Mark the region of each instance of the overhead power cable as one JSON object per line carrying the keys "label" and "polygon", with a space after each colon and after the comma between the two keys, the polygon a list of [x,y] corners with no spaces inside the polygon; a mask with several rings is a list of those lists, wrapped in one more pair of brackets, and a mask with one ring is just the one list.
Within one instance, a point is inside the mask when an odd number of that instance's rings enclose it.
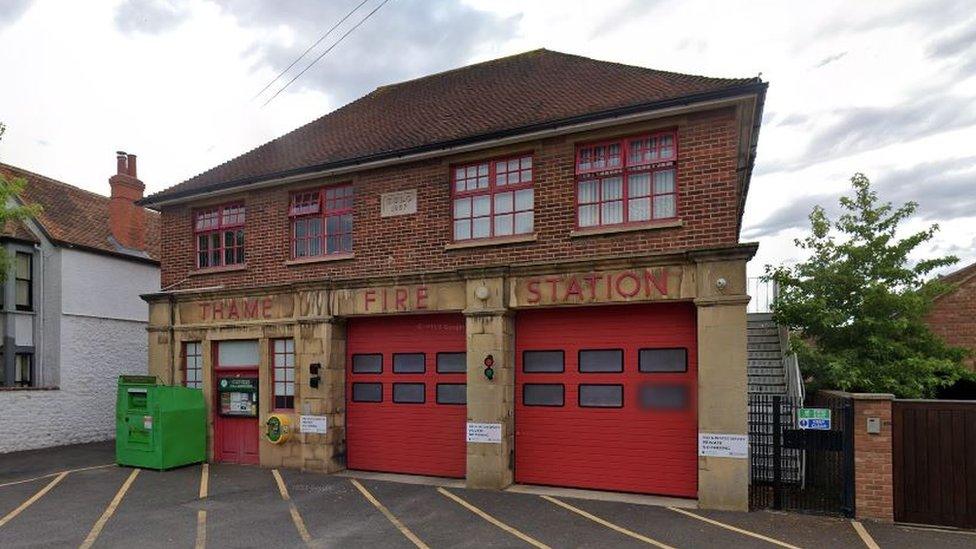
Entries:
{"label": "overhead power cable", "polygon": [[380,9],[390,1],[384,0],[346,32],[335,42],[324,51],[304,68],[262,105],[262,107],[267,105],[286,89],[314,65],[343,41],[348,36],[360,26],[364,23]]}
{"label": "overhead power cable", "polygon": [[363,0],[330,28],[330,29],[311,45],[288,66],[283,70],[263,88],[251,99],[253,100],[260,96],[312,50],[316,47],[342,24],[365,4],[370,0]]}

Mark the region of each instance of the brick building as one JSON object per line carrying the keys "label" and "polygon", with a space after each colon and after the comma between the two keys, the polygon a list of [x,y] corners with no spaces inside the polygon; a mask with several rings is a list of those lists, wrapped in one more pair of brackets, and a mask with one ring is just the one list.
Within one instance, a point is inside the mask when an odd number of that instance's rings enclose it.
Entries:
{"label": "brick building", "polygon": [[971,369],[976,370],[976,262],[945,276],[942,281],[951,286],[950,290],[937,297],[934,301],[934,305],[927,318],[927,322],[931,329],[949,345],[969,350],[972,354],[965,359],[965,364]]}
{"label": "brick building", "polygon": [[[741,219],[755,154],[766,84],[755,78],[721,79],[664,72],[539,50],[379,88],[368,95],[250,152],[145,199],[144,204],[162,211],[162,292],[145,296],[150,305],[150,370],[166,381],[201,387],[211,405],[211,458],[333,472],[344,468],[465,478],[469,486],[501,488],[515,482],[695,497],[703,507],[744,509],[747,505],[746,412],[746,265],[757,246],[739,243]],[[310,428],[274,445],[263,432],[272,413],[294,424],[324,418],[326,433]]]}

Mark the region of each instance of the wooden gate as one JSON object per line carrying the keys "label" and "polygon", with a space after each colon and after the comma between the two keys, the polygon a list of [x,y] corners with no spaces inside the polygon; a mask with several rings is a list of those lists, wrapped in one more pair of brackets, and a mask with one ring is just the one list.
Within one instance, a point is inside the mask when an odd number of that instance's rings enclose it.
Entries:
{"label": "wooden gate", "polygon": [[976,401],[947,401],[897,400],[893,403],[893,449],[894,515],[895,521],[971,528],[976,527]]}

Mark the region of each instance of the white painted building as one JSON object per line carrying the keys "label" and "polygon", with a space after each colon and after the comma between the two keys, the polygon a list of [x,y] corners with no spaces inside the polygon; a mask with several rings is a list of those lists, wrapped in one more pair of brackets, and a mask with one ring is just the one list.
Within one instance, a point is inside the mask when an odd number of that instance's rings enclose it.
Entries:
{"label": "white painted building", "polygon": [[111,197],[102,196],[7,164],[0,164],[0,174],[27,180],[20,201],[41,206],[42,212],[35,218],[22,223],[8,223],[0,235],[0,241],[14,264],[0,290],[0,416],[0,453],[114,438],[115,393],[118,374],[147,372],[146,305],[139,295],[159,290],[159,215],[134,204],[142,195],[144,186],[136,177],[135,155],[119,154],[117,174],[110,178]]}

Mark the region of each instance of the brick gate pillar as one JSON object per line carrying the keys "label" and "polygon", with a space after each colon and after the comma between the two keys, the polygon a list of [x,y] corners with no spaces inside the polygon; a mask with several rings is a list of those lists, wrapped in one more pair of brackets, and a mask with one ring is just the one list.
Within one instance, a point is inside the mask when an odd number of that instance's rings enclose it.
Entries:
{"label": "brick gate pillar", "polygon": [[734,445],[738,451],[717,455],[698,455],[698,500],[700,508],[746,511],[749,505],[749,459],[743,443],[748,434],[747,409],[747,325],[746,308],[750,298],[746,293],[746,259],[726,261],[709,261],[706,256],[698,261],[697,278],[697,299],[698,391],[698,435],[719,435],[738,440]]}
{"label": "brick gate pillar", "polygon": [[[501,424],[501,438],[499,442],[467,442],[466,483],[468,487],[499,489],[509,486],[513,480],[512,454],[514,446],[514,319],[510,311],[506,309],[504,295],[506,288],[503,277],[469,279],[466,284],[467,306],[465,310],[467,346],[467,422]],[[489,355],[493,359],[493,377],[489,380],[485,374],[485,360]]]}
{"label": "brick gate pillar", "polygon": [[854,408],[854,440],[855,498],[856,517],[891,522],[893,518],[892,403],[895,395],[887,394],[856,393],[851,395]]}

